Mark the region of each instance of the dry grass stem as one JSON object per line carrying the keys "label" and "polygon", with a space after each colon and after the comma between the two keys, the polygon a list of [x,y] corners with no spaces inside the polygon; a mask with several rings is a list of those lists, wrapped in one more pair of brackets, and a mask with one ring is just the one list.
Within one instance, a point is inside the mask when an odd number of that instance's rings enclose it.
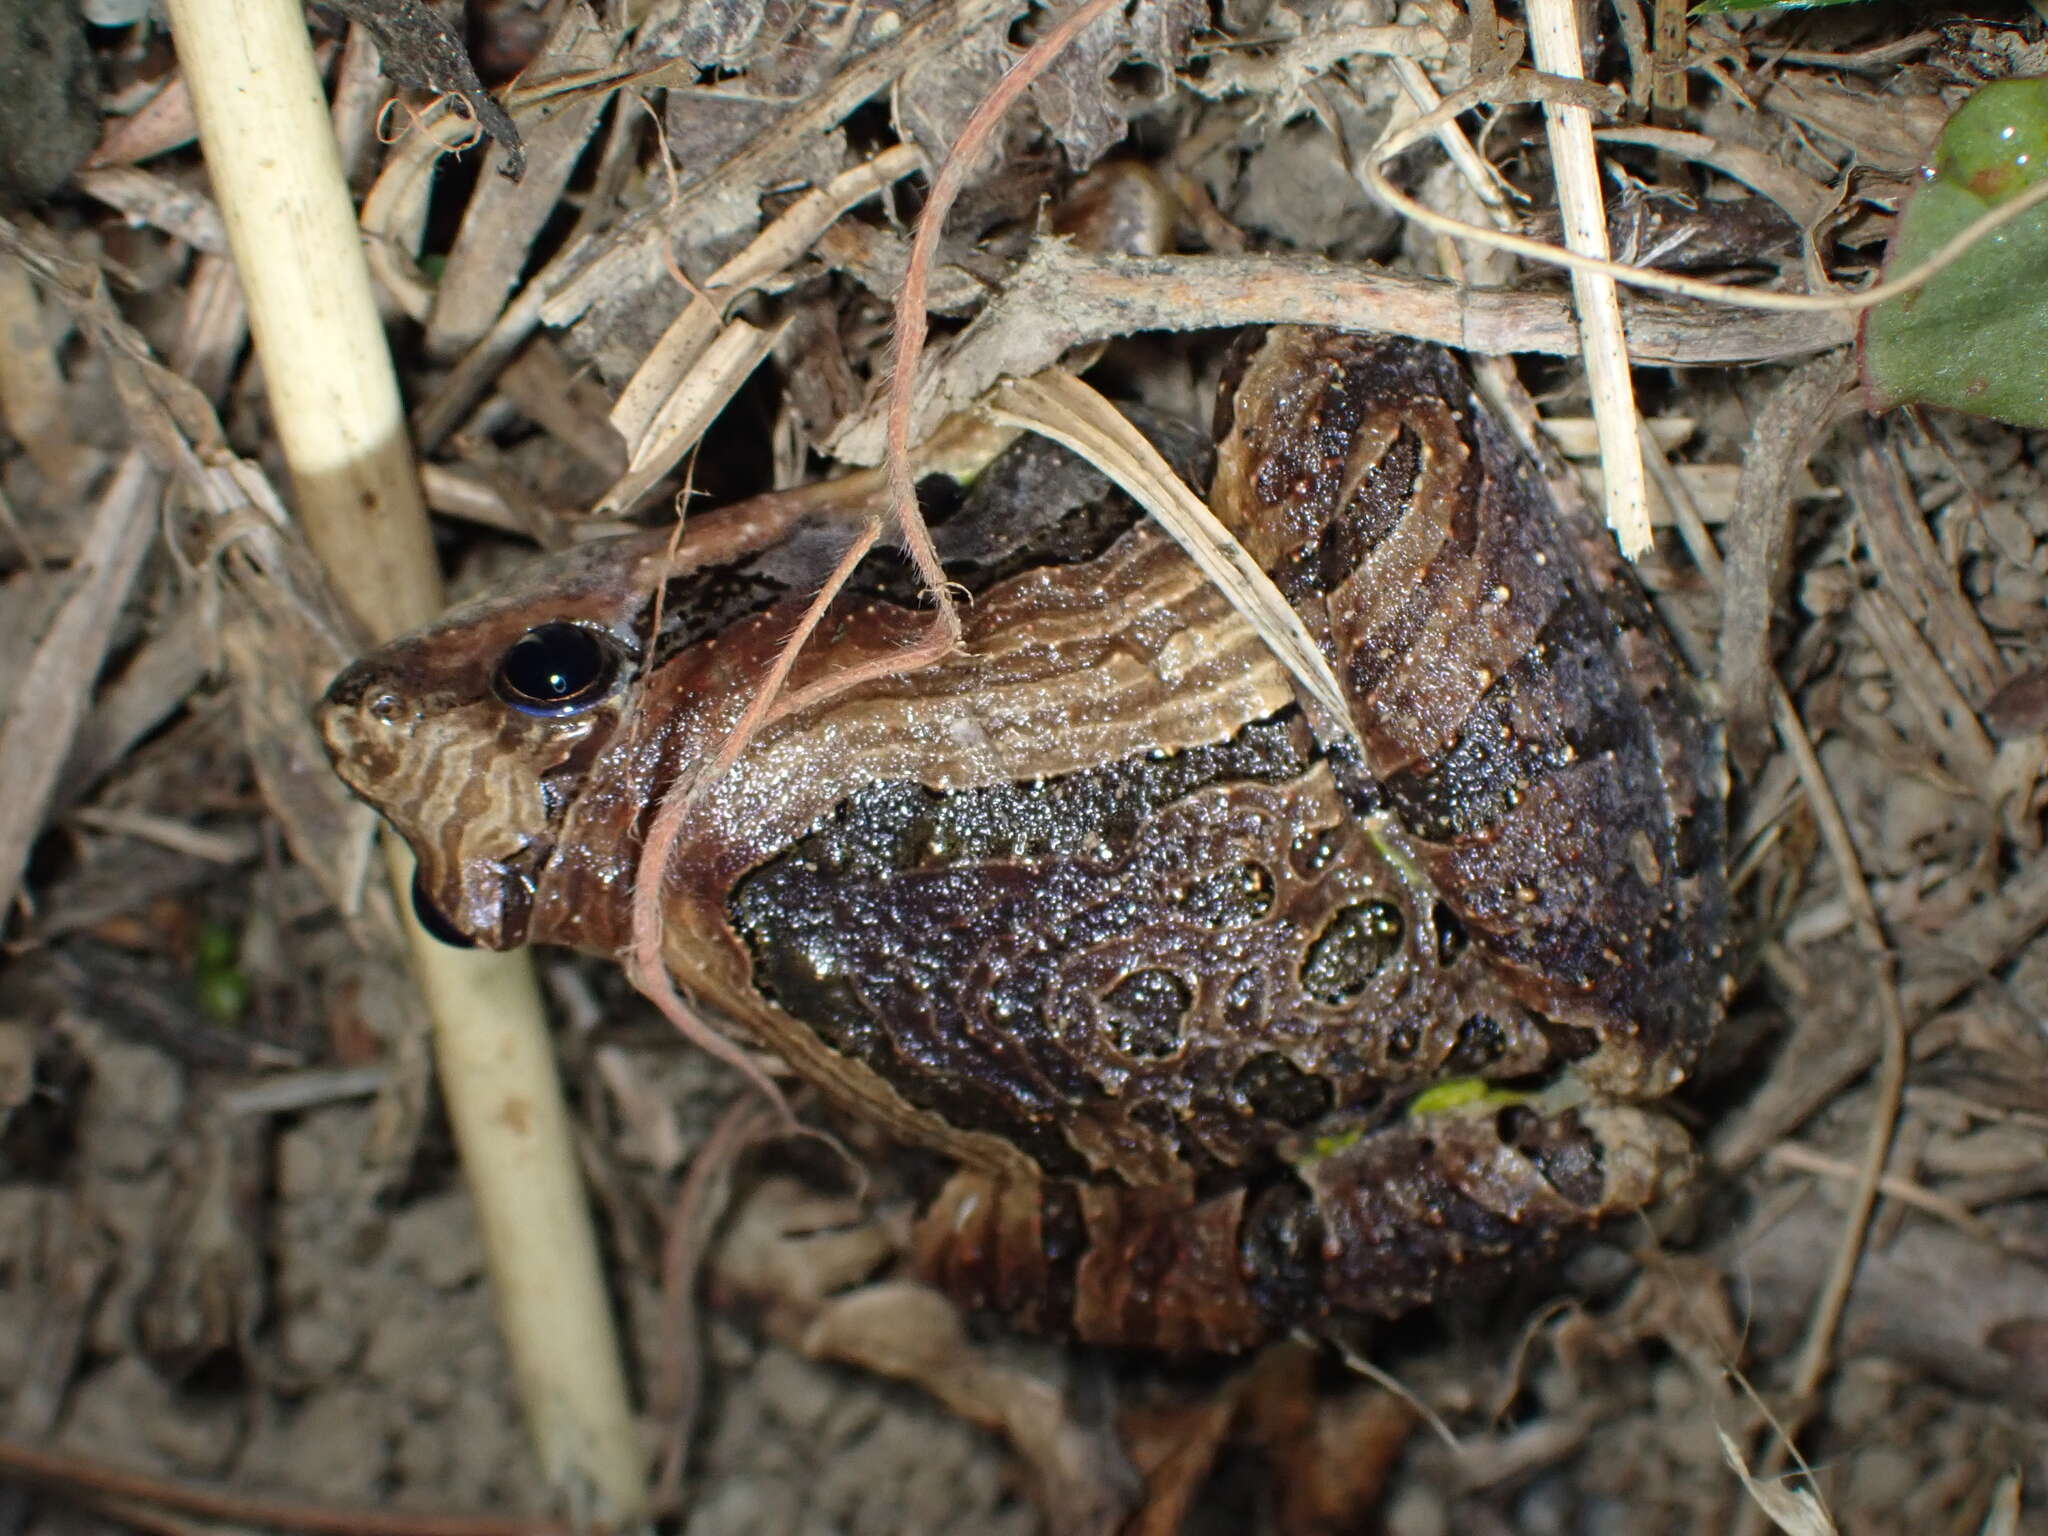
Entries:
{"label": "dry grass stem", "polygon": [[697,1295],[706,1248],[729,1199],[734,1168],[748,1149],[782,1129],[778,1116],[757,1100],[741,1099],[729,1107],[693,1154],[670,1216],[662,1251],[662,1337],[656,1361],[657,1373],[648,1393],[650,1414],[665,1430],[651,1505],[658,1512],[680,1512],[683,1507],[682,1489],[702,1396],[702,1361],[698,1338]]}
{"label": "dry grass stem", "polygon": [[1012,381],[996,391],[989,408],[995,420],[1025,427],[1065,446],[1100,470],[1154,516],[1257,632],[1313,706],[1311,713],[1319,736],[1326,741],[1351,736],[1350,708],[1340,684],[1294,608],[1210,509],[1182,482],[1155,447],[1096,390],[1071,374],[1057,371],[1031,379]]}
{"label": "dry grass stem", "polygon": [[1545,76],[1542,83],[1525,79],[1514,88],[1489,91],[1469,86],[1448,96],[1438,110],[1387,134],[1368,156],[1364,169],[1374,195],[1414,222],[1434,232],[1480,244],[1574,272],[1603,276],[1638,289],[1732,307],[1784,313],[1852,315],[1917,289],[1975,245],[2048,202],[2048,182],[2039,182],[1971,222],[1912,269],[1858,291],[1810,295],[1706,281],[1648,268],[1633,267],[1436,213],[1392,185],[1384,176],[1387,163],[1450,119],[1486,100],[1550,99],[1558,93]]}
{"label": "dry grass stem", "polygon": [[[1781,740],[1794,759],[1874,974],[1875,1025],[1880,1043],[1878,1069],[1862,1159],[1830,1270],[1817,1298],[1794,1367],[1789,1393],[1793,1404],[1792,1433],[1796,1433],[1833,1358],[1834,1336],[1851,1289],[1897,1123],[1907,1064],[1905,1021],[1896,983],[1896,967],[1846,822],[1793,701],[1778,683],[1775,714]],[[1776,1442],[1765,1466],[1781,1467],[1789,1436]]]}
{"label": "dry grass stem", "polygon": [[210,831],[175,818],[139,811],[84,807],[70,813],[68,821],[91,830],[144,841],[211,863],[230,866],[247,861],[259,850],[254,834],[232,831]]}
{"label": "dry grass stem", "polygon": [[593,511],[599,517],[625,517],[693,448],[743,383],[773,348],[782,327],[766,331],[738,319],[724,326],[687,374],[677,382],[632,441],[632,451],[625,471],[598,501]]}
{"label": "dry grass stem", "polygon": [[[1790,695],[1774,680],[1774,715],[1780,739],[1795,764],[1868,961],[1874,970],[1878,1073],[1863,1154],[1829,1271],[1815,1300],[1792,1375],[1790,1427],[1773,1445],[1765,1464],[1769,1476],[1784,1465],[1784,1459],[1832,1359],[1835,1332],[1848,1299],[1896,1129],[1907,1064],[1905,1013],[1896,982],[1896,963],[1841,807]],[[1724,580],[1718,551],[1673,476],[1673,493],[1682,510],[1681,523],[1693,556],[1711,583]]]}
{"label": "dry grass stem", "polygon": [[[1651,537],[1633,389],[1615,282],[1603,273],[1574,269],[1572,279],[1593,413],[1601,440],[1605,515],[1625,555],[1634,558],[1649,550]],[[1570,250],[1606,261],[1609,254],[1606,214],[1588,111],[1573,102],[1545,102],[1544,112],[1566,241]],[[1583,74],[1576,0],[1529,0],[1531,50],[1538,66],[1554,75],[1575,78]]]}
{"label": "dry grass stem", "polygon": [[[1951,1225],[1972,1238],[1993,1247],[2007,1246],[1996,1230],[1963,1205],[1904,1176],[1885,1173],[1878,1183],[1882,1195],[1923,1211]],[[1769,1160],[1778,1166],[1840,1182],[1854,1183],[1861,1174],[1857,1165],[1828,1156],[1796,1142],[1784,1142],[1770,1149]]]}
{"label": "dry grass stem", "polygon": [[391,1511],[383,1508],[341,1509],[280,1499],[266,1499],[114,1466],[100,1461],[0,1439],[0,1467],[12,1477],[89,1496],[115,1498],[158,1511],[174,1511],[242,1527],[264,1527],[319,1536],[570,1536],[569,1528],[557,1522],[514,1518]]}
{"label": "dry grass stem", "polygon": [[[1412,336],[1485,357],[1522,352],[1576,356],[1580,344],[1569,300],[1561,295],[1469,288],[1447,280],[1369,271],[1300,256],[1205,256],[1131,257],[1083,252],[1062,240],[1039,241],[983,313],[918,372],[912,436],[949,414],[966,408],[1002,376],[1041,373],[1073,346],[1139,331],[1187,331],[1289,322]],[[1743,317],[1652,300],[1622,306],[1630,354],[1639,364],[1712,365],[1785,359],[1838,348],[1853,339],[1853,325],[1843,316],[1823,313]],[[886,429],[879,411],[851,417],[825,446],[838,459],[868,465],[882,460]]]}
{"label": "dry grass stem", "polygon": [[[1474,195],[1498,222],[1506,223],[1507,203],[1501,176],[1478,152],[1462,128],[1454,121],[1444,121],[1437,130],[1437,140]],[[1420,64],[1413,59],[1395,58],[1390,61],[1390,67],[1408,98],[1422,114],[1432,113],[1440,104],[1442,99]]]}
{"label": "dry grass stem", "polygon": [[[368,268],[299,7],[282,0],[174,0],[173,19],[215,190],[233,245],[280,442],[293,472],[304,529],[369,634],[389,636],[432,617],[440,605],[439,579],[393,370],[372,296]],[[576,1507],[628,1519],[644,1507],[644,1482],[617,1345],[538,990],[527,957],[455,951],[434,942],[410,924],[417,976],[434,1015],[442,1087],[473,1192],[499,1314],[544,1472]],[[390,865],[402,911],[409,908],[411,857],[391,838]]]}

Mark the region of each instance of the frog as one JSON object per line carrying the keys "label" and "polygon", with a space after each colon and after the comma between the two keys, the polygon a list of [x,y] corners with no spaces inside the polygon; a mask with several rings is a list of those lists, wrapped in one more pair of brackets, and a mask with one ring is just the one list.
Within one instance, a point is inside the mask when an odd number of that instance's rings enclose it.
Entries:
{"label": "frog", "polygon": [[[1697,1176],[1692,1140],[1662,1102],[1691,1075],[1723,1012],[1730,984],[1723,773],[1716,727],[1625,561],[1584,512],[1569,512],[1449,351],[1397,336],[1278,326],[1234,343],[1208,431],[1132,412],[1300,617],[1350,707],[1336,729],[1300,701],[1288,670],[1175,541],[1096,471],[1043,439],[1023,437],[965,485],[921,485],[946,571],[967,593],[959,642],[938,661],[890,669],[932,621],[910,568],[886,549],[864,559],[797,656],[784,688],[809,702],[762,727],[694,804],[661,878],[662,957],[678,988],[851,1117],[950,1170],[914,1223],[906,1260],[918,1277],[1020,1329],[1169,1354],[1239,1353],[1285,1333],[1395,1317],[1539,1270],[1603,1225],[1670,1202]],[[814,496],[799,516],[771,497],[700,518],[677,548],[662,530],[597,540],[551,556],[344,669],[316,713],[335,770],[414,850],[421,921],[444,940],[501,949],[533,941],[623,956],[638,855],[665,791],[718,752],[852,535],[848,512]]]}

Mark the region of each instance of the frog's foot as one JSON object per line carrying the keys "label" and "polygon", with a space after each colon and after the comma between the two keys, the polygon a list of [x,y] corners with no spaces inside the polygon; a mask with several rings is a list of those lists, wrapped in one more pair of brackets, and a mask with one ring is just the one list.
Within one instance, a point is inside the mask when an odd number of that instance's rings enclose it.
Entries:
{"label": "frog's foot", "polygon": [[1178,1190],[1057,1184],[1001,1185],[980,1174],[957,1174],[921,1220],[913,1246],[918,1273],[965,1304],[1004,1313],[1020,1328],[1070,1333],[1086,1342],[1177,1351],[1242,1351],[1290,1327],[1348,1313],[1392,1317],[1542,1262],[1602,1222],[1640,1210],[1688,1181],[1695,1157],[1683,1130],[1655,1109],[1592,1102],[1562,1111],[1482,1092],[1452,1106],[1426,1109],[1366,1133],[1319,1143],[1291,1169],[1206,1200]]}

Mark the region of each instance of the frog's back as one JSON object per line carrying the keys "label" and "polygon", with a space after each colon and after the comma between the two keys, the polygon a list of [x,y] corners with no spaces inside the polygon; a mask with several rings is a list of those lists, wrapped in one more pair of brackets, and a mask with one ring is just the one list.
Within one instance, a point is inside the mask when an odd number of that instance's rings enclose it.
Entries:
{"label": "frog's back", "polygon": [[[1279,330],[1249,355],[1225,402],[1213,504],[1304,616],[1350,697],[1358,744],[1324,749],[1293,709],[1247,699],[1208,737],[1126,749],[1053,774],[876,778],[736,884],[727,913],[761,994],[924,1114],[1021,1155],[1040,1195],[1019,1199],[1015,1169],[966,1178],[927,1225],[925,1268],[960,1295],[1108,1341],[1234,1348],[1284,1319],[1326,1308],[1396,1311],[1545,1251],[1566,1233],[1642,1204],[1688,1165],[1684,1139],[1667,1120],[1622,1101],[1654,1099],[1682,1081],[1720,1014],[1725,990],[1723,832],[1714,738],[1660,628],[1603,536],[1564,522],[1537,477],[1441,350],[1385,339]],[[984,595],[983,641],[1025,650],[1061,623],[1012,613],[1002,588]],[[1135,530],[1102,565],[1146,558],[1185,567],[1155,530]],[[1066,674],[1077,729],[1100,683],[1092,664]],[[1162,1295],[1160,1273],[1179,1273],[1185,1293]]]}
{"label": "frog's back", "polygon": [[1724,1003],[1726,903],[1721,763],[1714,735],[1666,636],[1608,535],[1561,515],[1536,472],[1443,349],[1399,339],[1281,328],[1250,354],[1220,410],[1215,507],[1307,620],[1350,698],[1369,774],[1433,884],[1529,1006],[1584,1036],[1582,1071],[1613,1092],[1642,1096],[1668,1091],[1694,1062]]}

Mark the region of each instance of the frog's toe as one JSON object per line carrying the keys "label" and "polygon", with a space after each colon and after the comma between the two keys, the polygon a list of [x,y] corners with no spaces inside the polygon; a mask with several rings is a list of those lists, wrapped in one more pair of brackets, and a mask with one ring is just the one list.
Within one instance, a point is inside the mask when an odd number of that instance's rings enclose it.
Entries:
{"label": "frog's toe", "polygon": [[[1655,1109],[1597,1102],[1550,1114],[1534,1103],[1483,1099],[1456,1109],[1407,1117],[1301,1164],[1298,1185],[1271,1190],[1248,1225],[1246,1249],[1267,1274],[1266,1284],[1313,1296],[1329,1312],[1392,1316],[1463,1291],[1479,1289],[1551,1259],[1561,1247],[1605,1221],[1639,1211],[1687,1184],[1697,1161],[1689,1139],[1677,1123]],[[1303,1234],[1290,1243],[1258,1240],[1261,1231]]]}

